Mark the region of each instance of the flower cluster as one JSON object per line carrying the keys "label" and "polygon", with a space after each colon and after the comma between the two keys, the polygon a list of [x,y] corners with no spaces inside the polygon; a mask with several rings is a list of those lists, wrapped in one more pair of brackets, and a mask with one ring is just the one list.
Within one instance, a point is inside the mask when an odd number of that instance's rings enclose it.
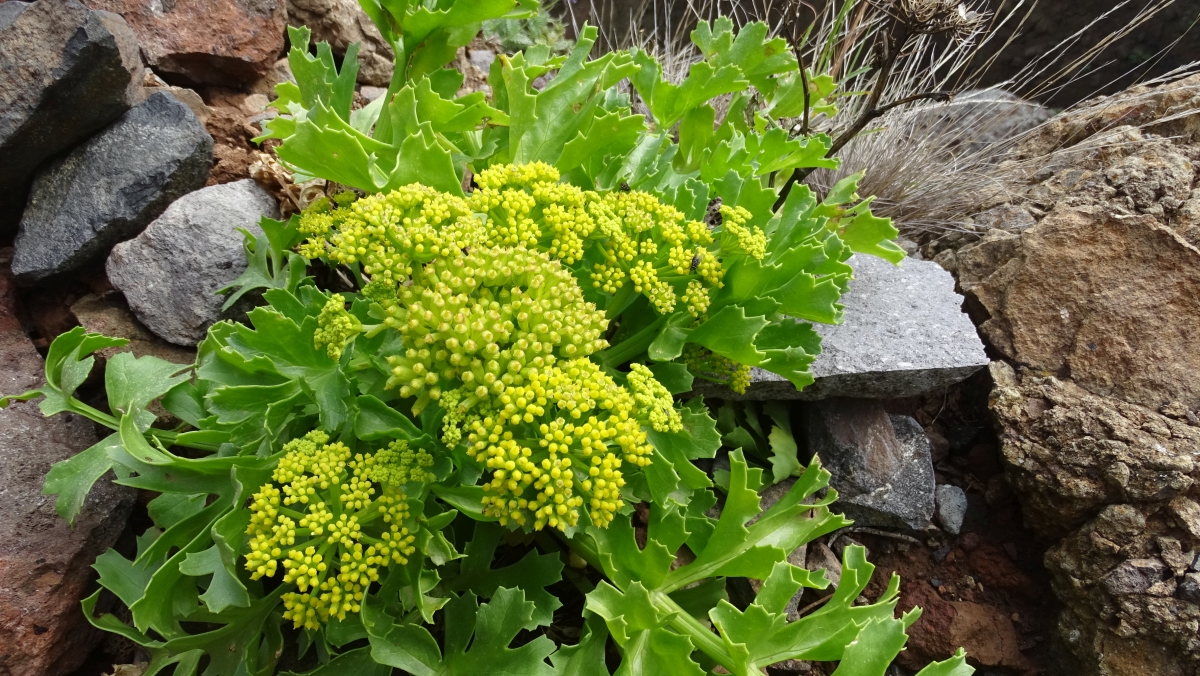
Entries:
{"label": "flower cluster", "polygon": [[502,165],[484,170],[475,178],[479,188],[470,198],[473,210],[486,215],[489,240],[500,244],[534,246],[571,265],[583,258],[591,242],[604,262],[594,264],[590,271],[593,287],[612,295],[630,283],[633,292],[645,295],[662,315],[673,311],[681,295],[688,310],[698,317],[708,307],[708,288],[720,286],[724,270],[718,258],[707,250],[714,240],[704,223],[686,220],[681,212],[646,192],[624,191],[601,194],[559,182],[558,170],[542,162],[525,165]]}
{"label": "flower cluster", "polygon": [[731,390],[738,394],[744,394],[751,383],[751,367],[714,353],[696,344],[690,343],[684,346],[683,358],[690,371],[696,374],[704,374],[712,379],[726,383]]}
{"label": "flower cluster", "polygon": [[492,471],[491,481],[485,484],[485,513],[499,517],[501,524],[565,529],[578,525],[581,509],[585,509],[593,524],[604,528],[623,505],[619,490],[625,483],[620,467],[626,463],[639,468],[649,464],[652,450],[636,416],[638,404],[634,397],[588,359],[576,359],[530,370],[526,377],[489,402],[475,407],[464,418],[468,453]]}
{"label": "flower cluster", "polygon": [[466,200],[414,183],[385,194],[372,195],[340,208],[309,209],[301,216],[299,228],[309,238],[300,248],[300,253],[309,258],[323,258],[338,265],[360,265],[363,272],[375,280],[395,286],[413,274],[414,264],[423,264],[450,252],[485,244],[481,220],[474,216]]}
{"label": "flower cluster", "polygon": [[743,207],[731,207],[727,205],[722,205],[719,210],[722,220],[721,230],[722,236],[721,247],[723,252],[743,252],[760,261],[766,254],[767,240],[765,233],[757,226],[747,226],[753,215]]}
{"label": "flower cluster", "polygon": [[627,379],[628,386],[636,403],[639,417],[656,431],[663,432],[680,432],[683,428],[681,415],[675,407],[672,395],[654,376],[648,367],[641,364],[633,363]]}
{"label": "flower cluster", "polygon": [[327,353],[331,359],[339,360],[346,345],[362,331],[362,323],[345,309],[345,298],[339,294],[334,294],[329,299],[318,316],[318,327],[314,335],[314,343],[316,348],[326,347]]}
{"label": "flower cluster", "polygon": [[424,452],[412,453],[401,441],[373,454],[354,453],[343,442],[330,443],[327,433],[314,431],[287,443],[271,479],[252,497],[250,522],[247,531],[250,541],[245,565],[253,580],[273,576],[283,567],[283,582],[297,588],[282,595],[286,617],[298,628],[316,629],[332,617],[343,619],[350,613],[358,612],[363,597],[371,583],[379,580],[379,569],[393,564],[404,565],[415,551],[415,535],[406,524],[410,519],[408,503],[399,483],[430,479],[422,468],[433,462]]}
{"label": "flower cluster", "polygon": [[530,369],[547,368],[557,357],[584,357],[608,346],[602,335],[608,324],[602,312],[583,300],[581,291],[569,271],[543,253],[520,248],[482,248],[466,253],[454,252],[425,266],[414,277],[414,285],[398,287],[396,301],[383,304],[383,325],[400,331],[407,351],[387,358],[392,373],[387,385],[398,389],[401,397],[418,397],[415,413],[444,392],[465,385],[469,393],[468,407],[478,400],[503,394],[507,387],[521,383]]}

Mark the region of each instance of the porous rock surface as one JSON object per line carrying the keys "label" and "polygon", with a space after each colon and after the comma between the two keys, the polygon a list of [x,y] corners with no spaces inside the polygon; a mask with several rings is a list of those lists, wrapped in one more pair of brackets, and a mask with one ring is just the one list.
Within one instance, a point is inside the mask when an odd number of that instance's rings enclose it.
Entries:
{"label": "porous rock surface", "polygon": [[141,44],[144,55],[156,72],[192,83],[237,86],[253,82],[266,74],[282,53],[285,39],[286,9],[284,0],[191,0],[165,3],[160,0],[86,0],[89,6],[119,14],[129,23]]}
{"label": "porous rock surface", "polygon": [[[134,492],[102,478],[93,489],[72,528],[56,515],[54,497],[41,495],[42,482],[51,465],[85,449],[98,440],[92,422],[68,413],[45,419],[34,402],[16,402],[0,412],[0,673],[16,676],[45,676],[70,673],[81,663],[102,635],[85,620],[79,603],[92,580],[92,561],[114,543],[123,529],[134,499]],[[43,385],[43,361],[16,321],[12,278],[8,270],[12,249],[0,250],[0,393],[17,393]]]}
{"label": "porous rock surface", "polygon": [[175,202],[137,237],[115,246],[106,263],[109,281],[122,292],[138,319],[157,335],[170,343],[190,347],[202,340],[208,328],[221,317],[224,298],[217,293],[245,270],[246,262],[239,227],[261,234],[258,223],[262,217],[279,218],[278,207],[273,197],[251,179],[207,187],[187,195]]}
{"label": "porous rock surface", "polygon": [[[1073,657],[1068,669],[1083,676],[1185,675],[1200,673],[1200,579],[1191,568],[1200,535],[1200,381],[1196,377],[1200,359],[1200,201],[1195,172],[1200,155],[1200,75],[1165,85],[1139,88],[1091,102],[1046,123],[1018,149],[1015,156],[1034,168],[1020,185],[1008,186],[1003,205],[987,204],[995,227],[964,247],[937,252],[938,261],[954,271],[984,340],[1008,363],[993,363],[991,404],[1008,477],[1020,501],[1028,527],[1057,543],[1044,558],[1063,608],[1058,625],[1059,653]],[[962,238],[947,238],[956,248]]]}
{"label": "porous rock surface", "polygon": [[0,11],[0,159],[0,234],[17,225],[35,169],[48,159],[68,149],[108,125],[141,100],[141,62],[138,45],[132,31],[120,17],[104,12],[93,12],[75,0],[40,0],[30,4],[15,2],[5,3]]}
{"label": "porous rock surface", "polygon": [[204,185],[211,165],[213,141],[190,108],[165,91],[159,91],[126,113],[122,118],[41,172],[35,180],[17,237],[13,273],[24,283],[72,271],[105,252],[115,243],[135,236],[177,198]]}

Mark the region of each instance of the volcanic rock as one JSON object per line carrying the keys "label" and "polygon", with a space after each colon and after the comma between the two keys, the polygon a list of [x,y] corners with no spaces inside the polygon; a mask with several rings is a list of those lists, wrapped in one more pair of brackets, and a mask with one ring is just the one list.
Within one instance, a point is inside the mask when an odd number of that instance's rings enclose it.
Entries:
{"label": "volcanic rock", "polygon": [[67,150],[113,121],[142,100],[140,51],[132,31],[120,17],[104,12],[92,12],[75,0],[40,0],[31,4],[11,2],[0,6],[0,159],[0,233],[15,227],[24,207],[29,184],[36,169],[48,159]]}
{"label": "volcanic rock", "polygon": [[167,3],[156,0],[86,0],[93,9],[103,9],[123,16],[136,34],[148,62],[156,71],[172,81],[237,86],[254,82],[266,74],[283,52],[285,39],[286,9],[284,0],[193,0]]}
{"label": "volcanic rock", "polygon": [[[98,440],[92,422],[68,413],[45,419],[34,402],[15,402],[0,411],[0,673],[27,676],[67,674],[79,666],[102,635],[85,620],[79,603],[90,591],[93,559],[113,544],[122,531],[136,494],[103,478],[94,486],[72,528],[56,514],[54,496],[42,496],[42,484],[50,466],[87,448]],[[0,393],[14,394],[42,385],[44,362],[16,321],[12,279],[7,270],[11,250],[0,251]]]}
{"label": "volcanic rock", "polygon": [[175,199],[204,185],[211,165],[213,141],[189,107],[167,92],[158,92],[125,114],[121,119],[42,171],[35,180],[17,237],[13,271],[19,280],[27,283],[74,270],[96,257],[102,255],[114,244],[137,235]]}

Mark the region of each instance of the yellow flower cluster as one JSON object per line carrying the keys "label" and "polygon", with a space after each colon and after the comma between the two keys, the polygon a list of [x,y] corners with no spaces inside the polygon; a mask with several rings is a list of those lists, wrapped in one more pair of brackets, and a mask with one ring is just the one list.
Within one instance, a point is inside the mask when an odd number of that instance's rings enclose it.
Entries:
{"label": "yellow flower cluster", "polygon": [[623,504],[619,490],[625,483],[621,471],[623,463],[639,466],[649,465],[652,450],[636,416],[637,401],[588,359],[576,359],[530,370],[524,379],[465,417],[467,452],[493,472],[491,481],[485,484],[485,513],[499,517],[500,524],[565,529],[576,526],[583,509],[595,526],[606,527]]}
{"label": "yellow flower cluster", "polygon": [[322,309],[318,317],[318,327],[314,335],[314,343],[316,348],[326,347],[327,353],[331,359],[339,360],[346,345],[362,331],[362,323],[345,309],[345,298],[339,294],[333,294]]}
{"label": "yellow flower cluster", "polygon": [[726,205],[722,205],[719,210],[722,217],[721,229],[723,234],[722,250],[742,251],[759,261],[766,255],[767,239],[765,233],[757,226],[750,227],[746,225],[752,217],[751,213],[743,207],[730,207]]}
{"label": "yellow flower cluster", "polygon": [[454,252],[429,264],[414,276],[414,285],[397,288],[397,300],[384,304],[384,325],[398,330],[405,337],[406,352],[388,357],[391,375],[386,386],[397,388],[402,397],[419,397],[415,412],[419,412],[431,400],[437,400],[443,391],[466,385],[470,394],[467,407],[484,398],[503,394],[506,388],[522,381],[528,369],[546,368],[558,357],[584,357],[608,346],[602,336],[608,323],[603,314],[583,299],[579,286],[568,270],[544,253],[521,249],[481,248],[468,253]]}
{"label": "yellow flower cluster", "polygon": [[328,434],[316,430],[286,444],[271,481],[263,485],[251,499],[250,542],[245,564],[253,579],[272,577],[283,567],[283,582],[297,588],[282,595],[286,617],[298,628],[316,629],[333,617],[344,619],[348,613],[359,612],[361,601],[371,583],[379,580],[379,569],[394,564],[404,565],[415,551],[415,536],[406,524],[410,519],[407,497],[389,479],[396,476],[426,478],[424,470],[416,469],[423,461],[420,453],[403,456],[407,448],[393,446],[373,454],[354,453],[342,442],[329,443]]}
{"label": "yellow flower cluster", "polygon": [[672,395],[654,376],[648,367],[634,362],[628,375],[627,383],[637,405],[636,409],[638,417],[649,424],[655,430],[661,432],[680,432],[683,428],[681,415],[675,407]]}
{"label": "yellow flower cluster", "polygon": [[301,215],[299,229],[310,238],[300,247],[300,253],[309,258],[324,258],[335,264],[361,265],[362,271],[376,281],[395,286],[413,274],[414,263],[423,264],[448,253],[485,244],[485,233],[479,219],[473,215],[466,200],[414,183],[385,194],[372,195],[335,210],[308,210]]}

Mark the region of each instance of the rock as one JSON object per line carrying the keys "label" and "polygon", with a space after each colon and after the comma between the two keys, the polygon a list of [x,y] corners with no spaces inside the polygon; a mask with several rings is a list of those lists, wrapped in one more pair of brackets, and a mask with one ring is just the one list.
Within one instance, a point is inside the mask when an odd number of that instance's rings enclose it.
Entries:
{"label": "rock", "polygon": [[898,663],[913,670],[923,668],[929,661],[949,659],[960,646],[967,650],[973,664],[990,667],[1005,667],[1015,669],[1026,669],[1029,665],[1019,649],[1020,639],[1009,614],[992,605],[967,601],[945,601],[926,581],[910,580],[902,583],[899,610],[906,612],[915,606],[920,606],[924,611],[920,620],[910,628],[907,649],[898,656]]}
{"label": "rock", "polygon": [[1188,573],[1185,577],[1184,581],[1180,584],[1176,592],[1176,596],[1182,600],[1194,604],[1200,604],[1200,573]]}
{"label": "rock", "polygon": [[101,333],[106,336],[124,338],[129,341],[125,346],[108,348],[98,351],[97,355],[105,360],[121,352],[131,352],[136,357],[151,355],[176,364],[189,364],[195,361],[196,354],[194,350],[164,342],[137,321],[122,298],[115,293],[103,299],[89,293],[70,306],[70,311],[80,325],[90,332]]}
{"label": "rock", "polygon": [[18,0],[11,0],[0,5],[0,31],[13,23],[22,12],[29,6],[30,2],[22,2]]}
{"label": "rock", "polygon": [[840,559],[828,546],[819,542],[810,547],[805,562],[805,567],[812,571],[824,570],[824,577],[831,582],[827,592],[832,593],[840,583],[842,568]]}
{"label": "rock", "polygon": [[[943,137],[957,142],[946,149],[954,154],[976,153],[991,145],[1009,141],[1047,121],[1053,115],[1050,109],[1034,101],[1027,101],[1007,91],[993,88],[963,92],[947,102],[914,108],[909,115],[914,132],[937,139]],[[963,129],[971,131],[967,134],[963,134]]]}
{"label": "rock", "polygon": [[963,299],[954,290],[954,278],[935,262],[907,259],[898,267],[873,256],[857,255],[849,260],[856,274],[841,302],[846,306],[842,325],[813,325],[822,338],[822,352],[810,367],[817,381],[800,392],[783,377],[755,368],[752,373],[752,383],[745,395],[736,395],[724,388],[705,387],[697,391],[726,399],[796,399],[815,400],[829,397],[892,398],[912,396],[961,381],[989,363],[970,317],[961,311]]}
{"label": "rock", "polygon": [[139,321],[161,338],[177,345],[194,346],[203,338],[208,327],[220,318],[223,298],[215,293],[239,275],[246,266],[239,227],[258,233],[260,217],[278,218],[278,208],[273,198],[250,179],[201,189],[176,201],[137,238],[117,245],[108,258],[106,268],[110,280],[124,295]]}
{"label": "rock", "polygon": [[871,400],[836,398],[807,405],[804,410],[807,448],[817,456],[832,474],[831,485],[839,494],[837,508],[861,525],[922,530],[928,523],[934,512],[934,478],[929,443],[917,421],[904,416],[889,416],[879,402]]}
{"label": "rock", "polygon": [[1001,230],[1018,233],[1034,225],[1036,221],[1026,207],[1005,203],[974,215],[974,226],[990,230]]}
{"label": "rock", "polygon": [[[1161,415],[1147,408],[1090,393],[1075,384],[1052,377],[1017,376],[1010,367],[998,362],[991,367],[996,386],[989,404],[1000,429],[1001,454],[1011,483],[1020,497],[1027,525],[1043,537],[1062,537],[1105,505],[1129,501],[1166,503],[1192,488],[1200,477],[1200,428]],[[1191,514],[1187,498],[1170,502],[1183,514]]]}
{"label": "rock", "polygon": [[155,0],[86,0],[92,8],[106,10],[123,16],[136,34],[146,58],[155,71],[172,79],[194,83],[236,86],[252,83],[264,76],[281,56],[285,42],[286,9],[284,0],[202,0],[166,3]]}
{"label": "rock", "polygon": [[989,315],[979,330],[996,349],[1015,362],[1049,373],[1069,372],[1073,381],[1095,393],[1158,409],[1164,401],[1178,401],[1190,409],[1200,408],[1200,353],[1193,349],[1200,339],[1200,251],[1152,216],[1118,213],[1102,204],[1073,207],[1061,206],[1019,236],[1013,257],[989,272],[968,247],[959,253],[960,268],[971,271],[972,278],[960,277],[961,286]]}
{"label": "rock", "polygon": [[[1105,507],[1097,516],[1046,553],[1045,563],[1052,576],[1053,588],[1066,607],[1057,627],[1064,646],[1084,665],[1080,673],[1130,676],[1145,674],[1192,674],[1200,660],[1200,606],[1191,595],[1191,573],[1177,577],[1156,554],[1161,540],[1172,528],[1164,513],[1138,505],[1120,504]],[[1187,536],[1187,546],[1192,549],[1198,541]]]}
{"label": "rock", "polygon": [[[136,493],[102,478],[93,489],[72,528],[56,515],[53,497],[41,495],[44,477],[51,465],[85,449],[97,441],[92,422],[68,413],[45,419],[34,402],[16,402],[0,412],[0,673],[35,676],[72,673],[84,660],[102,635],[85,621],[79,602],[92,591],[93,559],[114,544],[124,527]],[[0,251],[0,393],[17,393],[42,385],[44,364],[14,316],[13,283],[7,269],[11,250]]]}
{"label": "rock", "polygon": [[124,112],[141,101],[141,64],[137,42],[128,26],[119,17],[103,12],[92,12],[75,0],[41,0],[23,7],[21,3],[5,3],[0,26],[0,158],[0,226],[0,235],[16,226],[25,203],[28,186],[36,169],[46,160],[70,148],[121,116]]}
{"label": "rock", "polygon": [[312,32],[313,42],[328,41],[334,53],[341,57],[351,43],[360,42],[358,57],[359,64],[358,83],[386,88],[390,82],[393,71],[393,52],[375,25],[363,11],[357,0],[287,0],[288,23],[294,26],[307,26]]}
{"label": "rock", "polygon": [[27,283],[76,270],[94,258],[103,255],[112,245],[136,235],[175,199],[204,185],[211,166],[213,141],[189,107],[166,92],[157,92],[125,114],[121,119],[42,171],[35,180],[16,240],[13,270],[20,282]]}
{"label": "rock", "polygon": [[958,535],[963,524],[963,520],[966,515],[968,507],[967,495],[960,487],[948,484],[938,485],[935,493],[936,505],[936,516],[939,523],[946,532],[952,535]]}
{"label": "rock", "polygon": [[1158,136],[1195,138],[1197,130],[1195,113],[1200,110],[1200,75],[1194,75],[1163,85],[1150,85],[1134,87],[1115,95],[1096,98],[1051,119],[1022,143],[1016,154],[1022,159],[1041,157],[1057,149],[1075,146],[1101,131],[1124,125],[1142,127]]}

